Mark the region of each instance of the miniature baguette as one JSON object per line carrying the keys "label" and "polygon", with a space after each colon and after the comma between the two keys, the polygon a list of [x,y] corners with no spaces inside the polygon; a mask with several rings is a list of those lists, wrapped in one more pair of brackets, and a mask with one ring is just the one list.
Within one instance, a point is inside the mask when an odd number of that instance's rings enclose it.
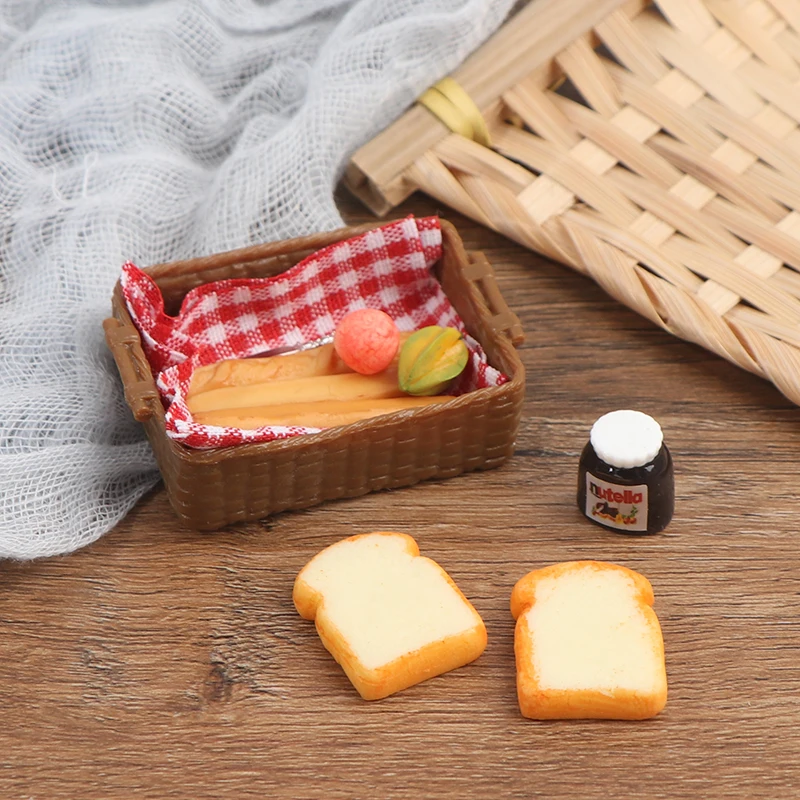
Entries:
{"label": "miniature baguette", "polygon": [[522,716],[534,719],[596,718],[601,719],[644,719],[657,715],[666,705],[667,689],[663,639],[658,619],[652,607],[654,600],[652,587],[645,576],[619,565],[593,561],[576,561],[557,564],[531,572],[517,582],[511,595],[511,612],[516,620],[515,639],[518,699]]}
{"label": "miniature baguette", "polygon": [[229,387],[254,385],[274,380],[287,380],[352,372],[337,354],[332,343],[317,347],[284,355],[256,358],[230,359],[200,367],[193,372],[187,398],[205,391]]}
{"label": "miniature baguette", "polygon": [[278,380],[246,386],[227,387],[205,391],[187,398],[187,405],[193,416],[203,412],[292,404],[376,399],[402,397],[403,393],[399,387],[396,368],[389,368],[381,374],[366,376],[355,373],[318,376],[288,380]]}
{"label": "miniature baguette", "polygon": [[[193,372],[187,397],[206,391],[229,387],[254,385],[274,380],[287,380],[353,372],[338,355],[332,342],[300,351],[275,356],[229,359],[200,367]],[[400,344],[410,336],[410,332],[400,332]]]}
{"label": "miniature baguette", "polygon": [[302,618],[314,621],[322,643],[340,665],[363,699],[376,700],[470,663],[479,657],[486,647],[487,635],[483,620],[443,568],[432,560],[421,556],[416,541],[405,533],[377,532],[352,536],[331,545],[316,555],[297,576],[293,591],[293,602]]}
{"label": "miniature baguette", "polygon": [[454,397],[443,395],[430,397],[403,397],[383,399],[289,404],[264,407],[200,412],[194,415],[195,421],[201,424],[252,430],[265,426],[291,426],[325,428],[344,425],[386,414],[446,402]]}

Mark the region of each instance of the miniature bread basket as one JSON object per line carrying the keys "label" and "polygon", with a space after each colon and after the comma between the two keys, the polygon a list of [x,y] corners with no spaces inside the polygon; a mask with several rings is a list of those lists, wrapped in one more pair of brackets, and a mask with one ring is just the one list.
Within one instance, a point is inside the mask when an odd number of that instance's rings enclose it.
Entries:
{"label": "miniature bread basket", "polygon": [[[442,256],[432,271],[472,337],[480,343],[491,365],[509,377],[502,385],[472,391],[440,405],[401,411],[308,435],[207,450],[194,450],[169,437],[165,428],[165,409],[138,331],[131,318],[118,282],[112,300],[112,316],[104,322],[105,335],[122,378],[126,399],[136,419],[143,424],[153,447],[172,507],[187,527],[210,531],[234,522],[259,519],[283,510],[305,508],[329,500],[358,496],[374,491],[411,485],[426,479],[445,478],[473,470],[494,468],[512,454],[524,397],[524,369],[515,348],[523,340],[519,322],[501,297],[491,266],[480,252],[467,253],[454,226],[442,219]],[[187,293],[202,284],[233,278],[260,278],[278,275],[318,250],[376,227],[365,225],[183,261],[157,265],[145,270],[162,292],[167,313],[174,313]]]}

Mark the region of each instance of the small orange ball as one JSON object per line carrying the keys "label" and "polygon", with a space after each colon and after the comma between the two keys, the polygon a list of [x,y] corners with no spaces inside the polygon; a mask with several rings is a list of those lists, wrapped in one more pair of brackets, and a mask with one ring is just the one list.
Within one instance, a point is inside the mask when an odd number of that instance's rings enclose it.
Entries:
{"label": "small orange ball", "polygon": [[377,374],[388,367],[396,355],[400,345],[400,333],[392,318],[381,310],[366,308],[348,313],[336,327],[334,334],[334,348],[346,365],[356,372],[365,375]]}

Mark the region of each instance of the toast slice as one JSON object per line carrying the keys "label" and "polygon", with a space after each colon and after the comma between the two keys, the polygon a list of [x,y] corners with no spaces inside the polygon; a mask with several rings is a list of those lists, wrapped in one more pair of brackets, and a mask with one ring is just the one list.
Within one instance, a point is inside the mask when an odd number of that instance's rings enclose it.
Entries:
{"label": "toast slice", "polygon": [[380,699],[425,680],[469,663],[480,656],[486,646],[487,636],[483,621],[446,572],[432,560],[420,556],[416,541],[408,535],[388,532],[376,532],[353,536],[333,544],[314,557],[297,576],[293,592],[295,606],[302,617],[314,621],[322,643],[340,665],[362,697],[367,700]]}
{"label": "toast slice", "polygon": [[586,718],[621,719],[645,719],[656,715],[664,708],[667,696],[663,638],[657,617],[652,608],[654,597],[650,582],[640,574],[621,566],[597,561],[578,561],[557,564],[531,572],[517,582],[511,595],[511,612],[516,620],[515,641],[518,698],[522,715],[533,719]]}

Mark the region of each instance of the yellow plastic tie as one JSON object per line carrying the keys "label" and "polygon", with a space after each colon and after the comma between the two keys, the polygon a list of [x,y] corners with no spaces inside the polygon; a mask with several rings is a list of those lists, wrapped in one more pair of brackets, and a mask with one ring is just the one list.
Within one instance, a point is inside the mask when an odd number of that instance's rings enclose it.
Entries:
{"label": "yellow plastic tie", "polygon": [[490,147],[488,127],[480,111],[468,93],[452,78],[446,77],[430,88],[417,101],[430,111],[451,130],[484,146]]}

